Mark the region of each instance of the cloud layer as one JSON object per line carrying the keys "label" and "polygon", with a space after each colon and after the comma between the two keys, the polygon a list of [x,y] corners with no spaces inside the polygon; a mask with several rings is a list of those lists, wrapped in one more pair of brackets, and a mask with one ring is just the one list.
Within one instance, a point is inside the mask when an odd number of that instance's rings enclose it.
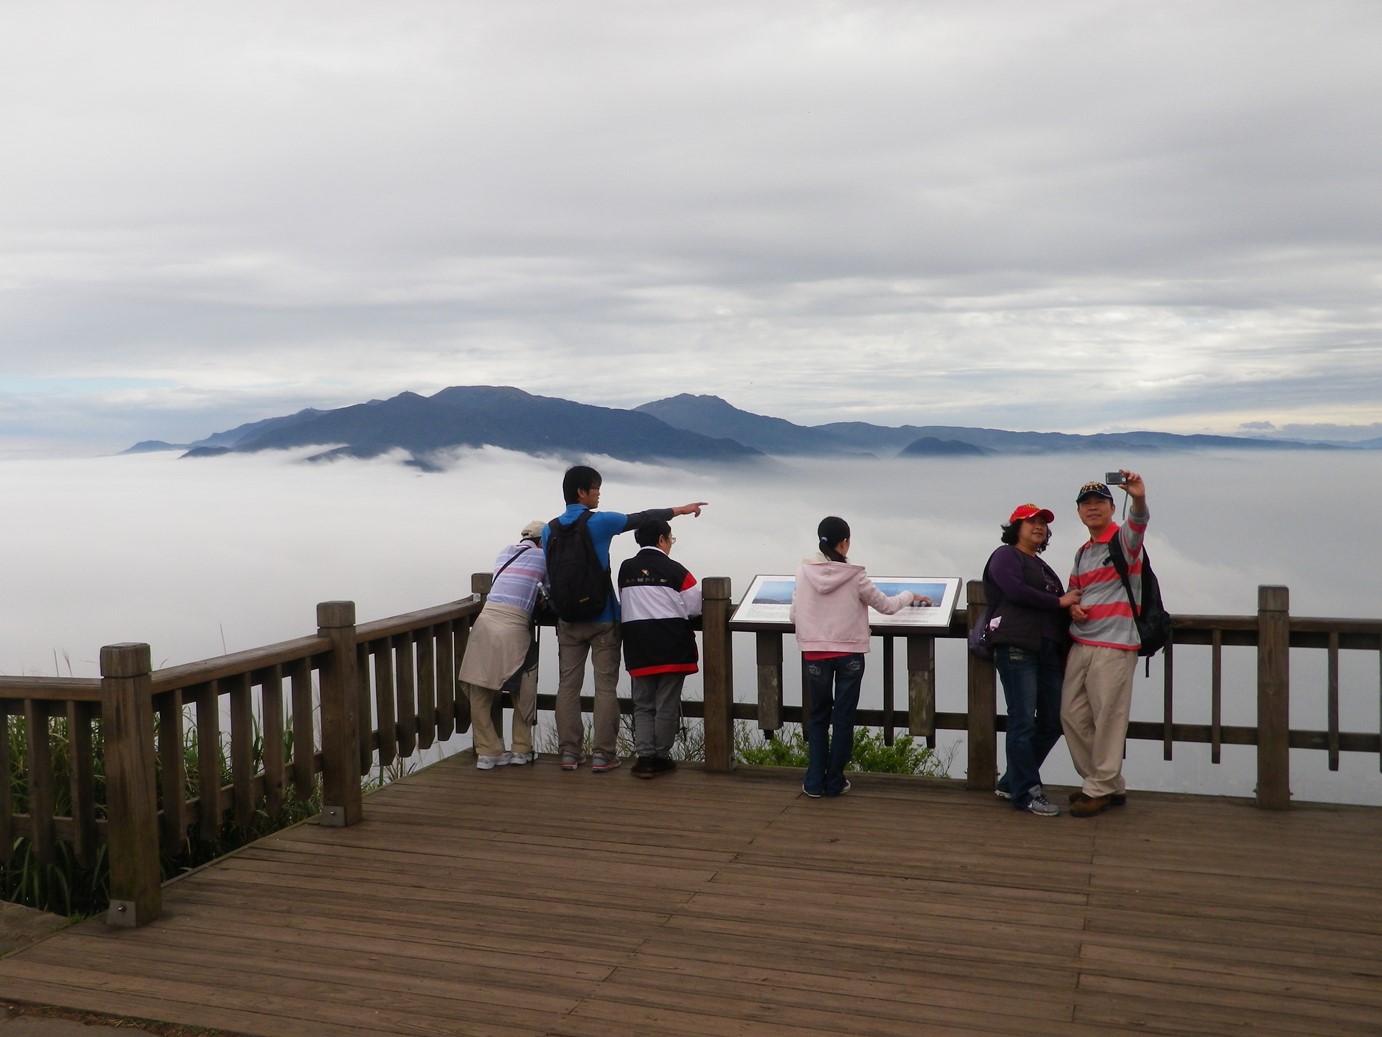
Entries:
{"label": "cloud layer", "polygon": [[[392,458],[304,465],[287,453],[180,460],[165,454],[85,460],[0,461],[0,475],[20,505],[4,511],[6,558],[0,673],[97,675],[99,646],[126,641],[150,642],[156,666],[182,663],[297,637],[314,630],[316,602],[353,599],[362,623],[458,599],[469,594],[471,573],[490,570],[495,555],[531,519],[548,519],[560,510],[561,462],[486,449],[457,451],[445,472],[424,475]],[[700,577],[729,575],[737,599],[757,573],[791,573],[814,545],[815,524],[826,514],[843,514],[853,527],[852,557],[876,576],[977,577],[1014,505],[1032,499],[1057,514],[1048,560],[1064,575],[1082,538],[1072,498],[1093,473],[1124,464],[1146,474],[1152,518],[1148,547],[1173,613],[1250,616],[1262,583],[1289,586],[1293,616],[1377,617],[1377,553],[1364,538],[1345,551],[1328,533],[1344,500],[1350,515],[1382,512],[1376,452],[1251,454],[853,462],[844,460],[766,462],[756,470],[681,470],[594,459],[605,477],[604,505],[623,512],[709,500],[703,517],[676,519],[676,555]],[[1161,762],[1159,746],[1131,748],[1139,787],[1222,789],[1250,796],[1254,761],[1214,769],[1198,747],[1179,746],[1174,763]],[[1382,800],[1375,758],[1346,753],[1343,776],[1325,773],[1319,753],[1303,753],[1292,787],[1299,798]],[[1340,660],[1342,729],[1368,732],[1379,728],[1376,655],[1346,651]],[[1208,650],[1183,647],[1176,652],[1176,721],[1208,724]],[[1318,730],[1325,726],[1324,654],[1309,653],[1292,668],[1293,724]],[[1254,654],[1240,650],[1224,652],[1225,724],[1251,723],[1255,713]],[[963,649],[957,641],[938,644],[940,710],[964,710]],[[1160,718],[1161,684],[1154,667],[1152,681],[1138,680],[1133,713],[1140,721]],[[752,645],[738,649],[737,692],[747,698],[755,683]],[[879,704],[880,653],[871,656],[865,701]],[[626,536],[615,541],[616,562],[636,550]],[[556,669],[546,667],[542,690],[555,687]]]}

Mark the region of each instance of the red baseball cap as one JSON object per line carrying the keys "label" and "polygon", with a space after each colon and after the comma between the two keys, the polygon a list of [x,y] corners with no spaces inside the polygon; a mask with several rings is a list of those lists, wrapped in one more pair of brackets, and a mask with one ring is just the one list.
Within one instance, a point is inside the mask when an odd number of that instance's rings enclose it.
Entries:
{"label": "red baseball cap", "polygon": [[1009,520],[1009,524],[1015,523],[1025,519],[1039,518],[1048,524],[1054,522],[1054,514],[1049,510],[1040,508],[1031,502],[1019,506],[1014,510]]}

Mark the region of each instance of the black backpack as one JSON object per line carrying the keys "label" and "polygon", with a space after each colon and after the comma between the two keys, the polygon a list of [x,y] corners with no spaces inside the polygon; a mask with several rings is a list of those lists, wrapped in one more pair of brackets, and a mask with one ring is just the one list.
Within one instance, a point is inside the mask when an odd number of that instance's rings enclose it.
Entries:
{"label": "black backpack", "polygon": [[[976,658],[988,662],[993,662],[993,645],[990,639],[992,631],[990,625],[998,610],[999,604],[1004,600],[1001,591],[996,584],[992,584],[998,592],[996,600],[987,603],[980,613],[976,623],[967,633],[968,652]],[[989,579],[989,566],[986,562],[982,580],[986,588],[990,586]]]}
{"label": "black backpack", "polygon": [[604,610],[612,593],[610,573],[599,561],[588,527],[591,512],[587,510],[571,525],[562,525],[558,519],[551,520],[545,551],[548,578],[551,589],[551,601],[559,618],[569,622],[588,622],[599,616]]}
{"label": "black backpack", "polygon": [[1167,646],[1172,640],[1172,619],[1164,607],[1158,579],[1153,571],[1144,546],[1141,577],[1142,602],[1139,608],[1132,591],[1127,562],[1124,556],[1119,538],[1116,534],[1109,542],[1110,561],[1119,575],[1129,599],[1134,607],[1136,625],[1141,643],[1138,654],[1148,659]]}

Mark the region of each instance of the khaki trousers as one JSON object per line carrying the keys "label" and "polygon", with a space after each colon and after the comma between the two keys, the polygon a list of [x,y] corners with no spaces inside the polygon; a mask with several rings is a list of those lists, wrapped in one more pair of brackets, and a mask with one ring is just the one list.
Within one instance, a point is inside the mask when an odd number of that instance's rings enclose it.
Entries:
{"label": "khaki trousers", "polygon": [[558,621],[559,681],[555,706],[555,715],[560,751],[564,754],[581,754],[584,741],[580,700],[587,657],[591,660],[594,671],[593,753],[611,757],[616,756],[619,721],[617,689],[621,661],[619,629],[617,623],[573,623]]}
{"label": "khaki trousers", "polygon": [[1126,787],[1122,772],[1127,727],[1130,713],[1132,685],[1138,660],[1137,651],[1086,645],[1076,642],[1069,651],[1062,689],[1061,722],[1073,764],[1084,780],[1082,791],[1091,798],[1125,793]]}
{"label": "khaki trousers", "polygon": [[[493,705],[500,691],[465,682],[465,687],[470,703],[473,744],[476,754],[480,756],[499,756],[505,751],[501,732],[496,730],[492,714]],[[511,742],[513,752],[527,754],[532,752],[532,735],[530,726],[521,715],[520,710],[514,708],[511,712]],[[538,672],[536,666],[523,674],[520,695],[535,696]]]}

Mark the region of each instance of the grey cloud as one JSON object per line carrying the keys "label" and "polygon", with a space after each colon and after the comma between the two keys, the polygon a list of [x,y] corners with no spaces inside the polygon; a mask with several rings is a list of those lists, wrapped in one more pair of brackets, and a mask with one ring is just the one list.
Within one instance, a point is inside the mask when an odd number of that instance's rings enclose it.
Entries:
{"label": "grey cloud", "polygon": [[[52,376],[120,372],[231,399],[269,387],[301,387],[301,403],[495,381],[593,402],[642,401],[691,387],[804,422],[876,409],[918,422],[940,411],[968,424],[992,423],[995,402],[1018,424],[1091,431],[1110,421],[1277,421],[1366,423],[1376,411],[1379,246],[1382,78],[1373,51],[1382,11],[1347,2],[1224,4],[1169,3],[1131,11],[1096,3],[729,5],[403,3],[397,5],[248,3],[231,9],[137,7],[134,16],[89,3],[59,25],[46,7],[0,12],[0,111],[13,141],[0,174],[0,333],[7,370]],[[844,354],[852,361],[833,378],[813,377]],[[1329,356],[1332,371],[1310,371],[1310,356]],[[1041,371],[1042,394],[1023,388]]]}

